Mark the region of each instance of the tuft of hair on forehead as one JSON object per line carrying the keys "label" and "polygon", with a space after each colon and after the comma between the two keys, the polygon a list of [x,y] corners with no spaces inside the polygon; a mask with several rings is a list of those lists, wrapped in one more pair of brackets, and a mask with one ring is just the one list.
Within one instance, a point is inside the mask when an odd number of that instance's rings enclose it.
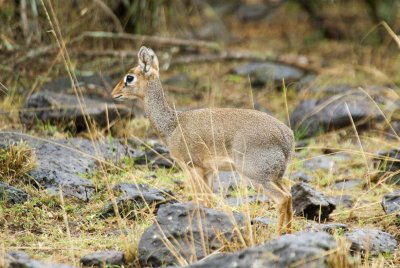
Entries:
{"label": "tuft of hair on forehead", "polygon": [[132,68],[131,68],[126,72],[125,76],[131,74],[133,74],[137,76],[141,76],[142,75],[142,71],[140,67],[141,66],[136,66]]}

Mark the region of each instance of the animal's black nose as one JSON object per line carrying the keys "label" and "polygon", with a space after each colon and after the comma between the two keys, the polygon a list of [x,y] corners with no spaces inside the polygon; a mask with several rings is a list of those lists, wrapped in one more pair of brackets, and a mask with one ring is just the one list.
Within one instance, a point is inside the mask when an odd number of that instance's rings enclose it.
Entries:
{"label": "animal's black nose", "polygon": [[134,80],[134,76],[130,75],[127,75],[126,80],[126,82],[130,83]]}

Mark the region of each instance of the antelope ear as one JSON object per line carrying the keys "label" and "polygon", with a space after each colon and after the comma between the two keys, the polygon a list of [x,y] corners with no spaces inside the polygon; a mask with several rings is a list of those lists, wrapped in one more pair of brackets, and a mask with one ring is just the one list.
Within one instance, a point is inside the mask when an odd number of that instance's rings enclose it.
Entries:
{"label": "antelope ear", "polygon": [[153,50],[144,46],[142,46],[139,51],[138,53],[138,57],[139,65],[143,72],[143,73],[147,74],[154,73],[154,72],[158,74],[159,70],[159,66],[158,59]]}

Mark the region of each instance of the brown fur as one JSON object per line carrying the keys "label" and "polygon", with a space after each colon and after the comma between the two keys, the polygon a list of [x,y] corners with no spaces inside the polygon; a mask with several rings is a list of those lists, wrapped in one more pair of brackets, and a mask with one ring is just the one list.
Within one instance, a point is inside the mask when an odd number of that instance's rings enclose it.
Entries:
{"label": "brown fur", "polygon": [[285,125],[276,119],[264,113],[253,110],[228,108],[208,109],[201,109],[182,112],[176,112],[167,104],[159,77],[158,59],[151,49],[142,47],[138,53],[139,65],[127,73],[135,76],[135,82],[125,86],[126,77],[117,84],[112,93],[113,97],[119,100],[138,98],[144,101],[145,112],[153,124],[161,134],[173,157],[182,168],[190,172],[193,184],[198,194],[203,194],[204,199],[211,194],[212,180],[217,170],[226,169],[230,170],[234,169],[250,179],[254,183],[263,186],[267,194],[278,205],[278,217],[277,232],[280,233],[285,225],[290,233],[291,229],[292,213],[292,202],[290,193],[283,185],[281,181],[287,165],[291,158],[294,144],[292,131]]}

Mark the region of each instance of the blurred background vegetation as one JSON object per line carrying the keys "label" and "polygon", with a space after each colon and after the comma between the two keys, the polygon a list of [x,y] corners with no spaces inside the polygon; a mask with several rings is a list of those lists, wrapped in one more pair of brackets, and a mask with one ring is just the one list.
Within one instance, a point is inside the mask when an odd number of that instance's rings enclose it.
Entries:
{"label": "blurred background vegetation", "polygon": [[[10,122],[18,124],[17,113],[27,96],[42,90],[43,84],[67,75],[67,68],[72,68],[77,76],[99,74],[107,82],[108,88],[100,94],[109,96],[113,85],[135,62],[138,47],[143,44],[155,49],[160,59],[163,79],[171,82],[167,90],[177,107],[231,106],[249,108],[249,79],[232,75],[232,66],[243,61],[269,61],[291,65],[301,69],[313,76],[307,76],[298,83],[290,83],[290,87],[300,88],[342,84],[361,86],[366,85],[383,85],[393,87],[400,85],[400,59],[398,51],[400,45],[396,35],[400,30],[400,2],[393,0],[320,0],[316,1],[298,0],[179,0],[87,0],[83,1],[19,0],[0,0],[0,75],[1,87],[0,98],[9,97],[2,105],[4,111],[15,111]],[[286,117],[280,108],[281,100],[276,102],[273,96],[278,94],[273,85],[268,84],[255,92],[254,99],[281,119]],[[290,111],[294,104],[307,97],[308,92],[301,95],[289,92]],[[65,43],[70,59],[70,67],[63,58],[63,53],[56,41],[56,37]]]}
{"label": "blurred background vegetation", "polygon": [[[100,34],[90,36],[83,33],[88,32],[96,32],[127,33],[168,37],[211,40],[220,44],[219,49],[236,48],[251,49],[263,52],[272,51],[275,55],[287,52],[302,54],[310,54],[327,57],[333,54],[337,60],[348,59],[350,51],[354,61],[362,61],[369,55],[378,53],[380,57],[373,57],[380,69],[385,63],[385,58],[396,48],[394,40],[380,23],[385,21],[394,32],[398,32],[400,25],[399,15],[400,3],[395,0],[320,0],[316,1],[298,0],[225,0],[218,1],[206,0],[117,0],[54,1],[24,0],[0,0],[0,77],[3,82],[10,79],[15,80],[15,75],[33,78],[48,67],[49,62],[53,61],[57,50],[42,3],[49,9],[51,3],[68,47],[72,54],[79,55],[74,59],[80,63],[85,63],[89,58],[115,56],[110,50],[134,50],[146,39],[136,35],[135,41],[128,38],[110,38]],[[117,63],[114,61],[105,63],[104,69],[110,70]],[[195,49],[189,46],[182,51]],[[153,46],[163,46],[153,41]],[[333,41],[327,45],[326,39]],[[109,52],[100,53],[101,49]],[[172,46],[166,46],[171,51]]]}

